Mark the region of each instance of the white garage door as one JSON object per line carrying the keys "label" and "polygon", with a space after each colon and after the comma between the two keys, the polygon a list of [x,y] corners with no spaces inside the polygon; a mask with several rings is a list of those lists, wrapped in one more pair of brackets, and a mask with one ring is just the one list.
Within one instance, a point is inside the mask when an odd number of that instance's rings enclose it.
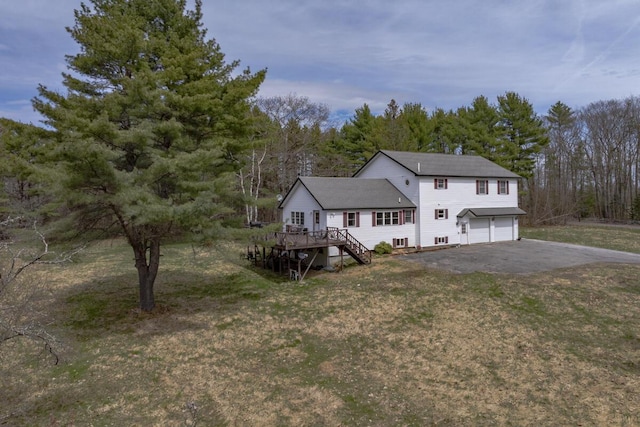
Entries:
{"label": "white garage door", "polygon": [[503,218],[497,217],[494,222],[495,226],[494,235],[494,241],[508,241],[513,240],[513,218],[509,217]]}
{"label": "white garage door", "polygon": [[490,241],[490,236],[489,219],[481,218],[475,219],[469,219],[469,228],[468,235],[470,244],[479,243],[485,243]]}

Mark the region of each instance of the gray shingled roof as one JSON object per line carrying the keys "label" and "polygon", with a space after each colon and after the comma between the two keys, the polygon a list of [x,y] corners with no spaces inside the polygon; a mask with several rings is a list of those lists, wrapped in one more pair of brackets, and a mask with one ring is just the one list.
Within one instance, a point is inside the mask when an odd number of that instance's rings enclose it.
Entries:
{"label": "gray shingled roof", "polygon": [[520,176],[480,156],[472,155],[461,155],[430,153],[406,152],[382,150],[376,155],[384,155],[395,161],[418,176],[461,177],[512,178],[518,178]]}
{"label": "gray shingled roof", "polygon": [[469,213],[475,217],[507,216],[520,215],[524,215],[527,213],[521,209],[517,207],[493,207],[489,208],[468,208],[461,211],[456,217],[462,217]]}
{"label": "gray shingled roof", "polygon": [[299,181],[307,189],[324,210],[339,209],[392,209],[413,208],[417,207],[386,179],[367,179],[323,177],[300,177]]}

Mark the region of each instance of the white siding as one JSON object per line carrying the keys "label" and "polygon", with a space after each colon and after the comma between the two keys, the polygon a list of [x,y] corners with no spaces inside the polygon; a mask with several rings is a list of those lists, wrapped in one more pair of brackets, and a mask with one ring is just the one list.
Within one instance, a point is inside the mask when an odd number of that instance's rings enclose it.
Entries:
{"label": "white siding", "polygon": [[[320,209],[319,205],[306,189],[306,188],[299,183],[291,191],[287,197],[287,198],[282,206],[282,219],[284,226],[291,224],[291,211],[304,212],[304,227],[310,230],[314,230],[313,217],[313,212]],[[326,225],[321,224],[326,221],[321,212],[320,219],[321,223],[319,229],[326,228]]]}
{"label": "white siding", "polygon": [[[420,216],[420,196],[419,192],[420,188],[420,178],[396,162],[385,156],[378,156],[365,166],[367,167],[357,173],[356,178],[385,178],[409,199],[413,203],[417,206],[416,211],[416,224],[412,228],[411,235],[405,236],[399,236],[393,235],[392,238],[398,238],[409,237],[409,247],[413,247],[418,244],[421,224],[418,220]],[[391,244],[392,240],[384,240]],[[376,244],[381,242],[377,240]]]}
{"label": "white siding", "polygon": [[[434,177],[421,177],[419,197],[420,201],[420,229],[418,244],[422,246],[434,246],[436,237],[447,237],[450,244],[465,243],[466,237],[458,235],[460,228],[457,224],[457,214],[466,208],[517,207],[517,182],[514,178],[509,180],[510,194],[497,194],[497,178],[489,178],[489,194],[476,195],[476,178],[441,177],[447,179],[447,189],[434,189]],[[435,209],[448,209],[448,219],[435,219]]]}
{"label": "white siding", "polygon": [[[404,238],[408,239],[408,246],[411,247],[415,246],[415,224],[373,226],[373,210],[358,210],[360,221],[360,227],[346,227],[348,232],[368,249],[373,250],[375,246],[382,241],[392,244],[394,238],[400,239]],[[343,228],[343,210],[327,211],[327,226],[332,227]],[[333,256],[338,255],[338,250],[333,247],[329,253]],[[352,210],[346,212],[357,212]],[[377,210],[380,212],[388,210]]]}

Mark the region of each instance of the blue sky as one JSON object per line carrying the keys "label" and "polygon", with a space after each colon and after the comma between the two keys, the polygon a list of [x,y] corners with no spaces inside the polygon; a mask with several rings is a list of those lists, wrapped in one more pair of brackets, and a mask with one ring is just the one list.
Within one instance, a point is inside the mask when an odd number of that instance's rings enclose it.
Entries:
{"label": "blue sky", "polygon": [[[260,91],[260,96],[296,94],[327,105],[338,118],[351,117],[355,109],[366,103],[379,114],[393,97],[400,105],[407,102],[421,103],[429,112],[437,107],[451,109],[470,104],[475,97],[485,94],[492,102],[505,91],[515,91],[530,101],[540,115],[558,100],[576,109],[599,100],[618,99],[640,94],[640,0],[369,0],[204,0],[204,25],[220,45],[228,61],[239,59],[243,68],[249,66],[253,70],[268,68],[267,78]],[[37,93],[38,84],[62,90],[60,73],[67,68],[63,56],[77,52],[77,47],[64,28],[73,24],[73,10],[79,8],[81,0],[3,0],[0,6],[0,116],[36,124],[41,118],[32,110],[30,101]]]}

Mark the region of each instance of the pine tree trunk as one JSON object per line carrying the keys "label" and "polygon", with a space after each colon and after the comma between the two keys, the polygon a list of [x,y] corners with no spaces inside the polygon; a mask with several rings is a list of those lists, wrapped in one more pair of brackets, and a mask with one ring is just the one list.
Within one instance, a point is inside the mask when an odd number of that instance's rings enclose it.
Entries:
{"label": "pine tree trunk", "polygon": [[160,242],[152,239],[149,243],[148,261],[147,258],[147,246],[146,242],[140,242],[133,246],[136,262],[136,268],[138,272],[139,286],[139,299],[140,309],[144,311],[149,312],[153,310],[155,306],[154,289],[154,284],[157,274],[159,266],[160,250]]}

